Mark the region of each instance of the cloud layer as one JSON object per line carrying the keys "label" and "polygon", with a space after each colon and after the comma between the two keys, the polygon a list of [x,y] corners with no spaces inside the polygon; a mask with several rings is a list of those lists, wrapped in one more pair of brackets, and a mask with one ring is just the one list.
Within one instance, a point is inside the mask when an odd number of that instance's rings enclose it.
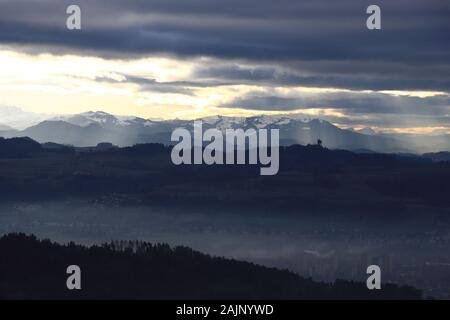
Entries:
{"label": "cloud layer", "polygon": [[[450,6],[446,0],[421,1],[417,0],[379,1],[379,5],[382,9],[382,31],[368,31],[365,25],[367,15],[365,11],[371,1],[333,0],[300,1],[244,0],[154,0],[108,1],[107,5],[100,1],[80,0],[75,2],[82,7],[82,32],[70,32],[65,29],[65,9],[70,2],[55,0],[30,1],[26,0],[1,0],[0,5],[0,43],[32,45],[37,50],[79,50],[99,55],[128,58],[136,55],[159,54],[173,54],[181,57],[200,56],[210,56],[225,60],[236,59],[270,64],[284,67],[295,72],[277,77],[267,68],[254,71],[253,75],[267,81],[312,86],[343,87],[373,89],[440,90],[449,91],[450,87],[450,25],[448,21]],[[227,77],[246,76],[245,70],[238,70],[228,67]],[[211,73],[217,73],[221,70],[213,69]]]}
{"label": "cloud layer", "polygon": [[[282,111],[312,108],[336,110],[350,119],[366,115],[366,119],[383,119],[391,113],[394,119],[403,115],[414,121],[445,125],[449,115],[450,71],[450,5],[448,0],[382,0],[377,2],[382,11],[382,30],[372,31],[366,28],[366,9],[373,1],[335,0],[296,1],[292,0],[140,0],[78,1],[44,0],[39,1],[19,0],[0,0],[0,45],[33,54],[48,52],[56,55],[68,53],[81,56],[88,56],[127,61],[148,57],[169,57],[181,63],[196,61],[189,77],[163,81],[141,74],[123,73],[120,80],[98,76],[96,81],[137,85],[142,92],[167,93],[194,98],[200,90],[238,86],[260,87],[254,93],[247,90],[237,97],[232,96],[214,107],[226,109],[231,107],[265,111]],[[82,31],[70,31],[65,28],[66,9],[69,4],[79,4],[82,10]],[[385,93],[392,90],[405,92],[434,91],[437,95],[422,98],[404,95],[399,96]],[[297,88],[343,89],[339,93],[298,94]]]}

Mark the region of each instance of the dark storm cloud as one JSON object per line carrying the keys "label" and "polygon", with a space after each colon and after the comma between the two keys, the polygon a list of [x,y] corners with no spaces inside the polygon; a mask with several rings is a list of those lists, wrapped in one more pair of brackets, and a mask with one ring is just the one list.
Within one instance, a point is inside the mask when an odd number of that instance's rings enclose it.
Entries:
{"label": "dark storm cloud", "polygon": [[187,95],[195,95],[192,89],[187,88],[189,83],[177,82],[160,82],[154,79],[149,79],[147,78],[128,75],[120,74],[125,78],[120,80],[114,79],[110,77],[96,77],[95,81],[99,82],[116,83],[122,83],[135,84],[139,86],[140,90],[144,92],[146,91],[162,93],[171,93]]}
{"label": "dark storm cloud", "polygon": [[[77,52],[108,57],[128,58],[156,54],[167,54],[185,58],[196,56],[210,56],[222,61],[233,60],[244,64],[256,62],[267,66],[249,73],[245,69],[233,74],[214,69],[210,70],[210,76],[216,75],[214,81],[255,82],[323,87],[335,87],[357,89],[374,89],[439,90],[450,92],[450,25],[448,21],[450,6],[448,0],[421,1],[417,0],[377,1],[382,9],[382,31],[368,31],[365,26],[365,10],[372,1],[334,0],[301,1],[245,0],[139,0],[123,1],[119,0],[101,1],[84,0],[74,1],[46,0],[39,1],[11,0],[0,0],[0,43],[11,45],[24,45],[27,50],[36,52],[49,51],[58,53]],[[71,31],[65,29],[65,8],[74,2],[82,7],[82,31]],[[279,72],[278,68],[288,69],[290,73]]]}
{"label": "dark storm cloud", "polygon": [[446,66],[431,66],[427,68],[418,68],[412,67],[407,70],[408,78],[404,76],[404,69],[399,66],[392,66],[389,72],[395,74],[388,78],[382,76],[387,72],[381,68],[384,66],[374,67],[371,73],[371,78],[365,75],[369,70],[356,70],[358,67],[353,64],[353,74],[349,74],[346,70],[339,71],[336,69],[342,69],[342,65],[335,64],[334,66],[329,65],[329,70],[335,69],[336,74],[327,74],[324,70],[322,73],[307,75],[310,72],[314,72],[314,68],[306,65],[302,67],[303,73],[267,66],[249,67],[232,64],[227,64],[220,66],[202,66],[197,69],[194,76],[201,78],[220,79],[226,81],[243,84],[260,84],[282,86],[327,87],[357,90],[363,89],[380,90],[412,90],[447,91],[450,87],[450,80],[446,79],[442,68],[446,69],[446,74],[450,74],[450,68]]}
{"label": "dark storm cloud", "polygon": [[[353,127],[362,127],[360,126],[369,127],[396,128],[426,127],[443,127],[450,130],[450,117],[448,116],[439,117],[433,116],[419,116],[411,115],[405,118],[405,115],[397,114],[393,115],[391,114],[387,115],[383,114],[371,115],[367,115],[363,117],[340,117],[323,114],[319,116],[322,119],[339,125]],[[306,118],[309,115],[305,115]]]}
{"label": "dark storm cloud", "polygon": [[357,92],[336,92],[334,93],[306,94],[296,97],[287,97],[272,95],[262,95],[258,93],[249,94],[241,98],[239,98],[223,106],[223,107],[242,108],[255,110],[276,111],[283,111],[314,108],[323,109],[327,108],[338,109],[349,115],[362,114],[394,114],[427,115],[443,115],[450,112],[450,95],[440,95],[424,98],[408,96],[395,96],[390,94]]}

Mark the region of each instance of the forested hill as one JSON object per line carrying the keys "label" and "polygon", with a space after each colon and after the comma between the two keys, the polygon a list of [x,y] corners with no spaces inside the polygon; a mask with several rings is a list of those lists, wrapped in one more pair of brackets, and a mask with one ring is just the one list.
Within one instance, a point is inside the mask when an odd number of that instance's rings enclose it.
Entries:
{"label": "forested hill", "polygon": [[[365,283],[338,281],[333,284],[318,283],[301,277],[291,272],[268,268],[249,263],[209,256],[184,247],[172,248],[164,244],[153,245],[145,242],[132,242],[118,241],[100,246],[87,247],[74,244],[61,245],[22,234],[9,234],[0,238],[0,299],[421,299],[421,292],[411,287],[400,287],[390,284],[384,284],[381,290],[367,290]],[[72,264],[79,265],[82,271],[82,290],[69,291],[66,287],[66,268]]]}
{"label": "forested hill", "polygon": [[107,204],[140,205],[189,210],[248,212],[286,214],[318,214],[330,212],[346,215],[375,215],[380,218],[401,219],[410,214],[426,214],[440,210],[445,217],[450,206],[450,162],[432,160],[431,155],[423,156],[368,153],[358,153],[342,150],[330,150],[317,145],[280,147],[280,170],[276,176],[260,176],[260,165],[174,165],[171,161],[170,148],[157,144],[144,144],[120,148],[104,144],[91,148],[76,148],[52,144],[40,145],[29,139],[0,139],[0,202],[58,200],[77,197]]}

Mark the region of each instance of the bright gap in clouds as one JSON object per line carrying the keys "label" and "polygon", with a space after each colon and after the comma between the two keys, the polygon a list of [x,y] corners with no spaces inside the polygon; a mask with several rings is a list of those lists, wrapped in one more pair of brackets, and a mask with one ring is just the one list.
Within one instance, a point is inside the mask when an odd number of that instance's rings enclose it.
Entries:
{"label": "bright gap in clouds", "polygon": [[[71,114],[94,110],[99,110],[119,115],[132,115],[141,117],[166,119],[179,118],[191,119],[215,115],[240,116],[249,116],[263,114],[286,114],[295,113],[311,117],[328,118],[333,123],[342,127],[349,127],[344,120],[351,120],[354,127],[363,127],[357,123],[358,119],[365,120],[367,115],[346,114],[345,109],[336,109],[325,105],[319,108],[315,107],[301,106],[297,109],[283,110],[251,110],[238,105],[226,108],[222,107],[248,94],[273,94],[289,97],[294,97],[311,94],[320,96],[328,93],[353,92],[349,90],[330,88],[311,88],[295,86],[282,86],[274,84],[258,82],[248,83],[237,81],[225,83],[201,85],[195,84],[195,69],[203,66],[214,64],[215,60],[208,58],[196,58],[189,61],[167,57],[151,57],[132,60],[115,60],[74,55],[59,56],[50,54],[31,55],[4,48],[0,53],[0,64],[2,68],[2,75],[0,79],[0,105],[15,106],[31,112],[57,114]],[[430,97],[445,93],[418,91],[383,91],[386,95],[425,97]],[[423,127],[417,126],[411,127],[410,133],[429,133],[435,130],[445,131],[449,129],[438,125],[428,125]],[[409,132],[403,122],[400,129],[394,125],[388,128],[376,127],[378,131]],[[358,91],[369,93],[374,91]]]}

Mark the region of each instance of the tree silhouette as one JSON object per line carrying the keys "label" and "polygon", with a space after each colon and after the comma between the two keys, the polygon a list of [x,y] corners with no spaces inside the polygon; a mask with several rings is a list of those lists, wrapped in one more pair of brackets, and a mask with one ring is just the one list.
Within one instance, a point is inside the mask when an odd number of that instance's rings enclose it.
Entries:
{"label": "tree silhouette", "polygon": [[[86,247],[72,243],[62,245],[23,234],[9,234],[0,238],[0,299],[420,299],[422,295],[418,289],[387,284],[380,290],[367,290],[365,283],[339,280],[332,284],[315,282],[310,279],[303,278],[291,272],[260,266],[250,263],[209,256],[185,247],[172,248],[166,244],[153,244],[137,241],[117,241],[99,246]],[[77,264],[82,270],[83,291],[69,291],[65,285],[66,277],[65,270],[69,264]]]}

